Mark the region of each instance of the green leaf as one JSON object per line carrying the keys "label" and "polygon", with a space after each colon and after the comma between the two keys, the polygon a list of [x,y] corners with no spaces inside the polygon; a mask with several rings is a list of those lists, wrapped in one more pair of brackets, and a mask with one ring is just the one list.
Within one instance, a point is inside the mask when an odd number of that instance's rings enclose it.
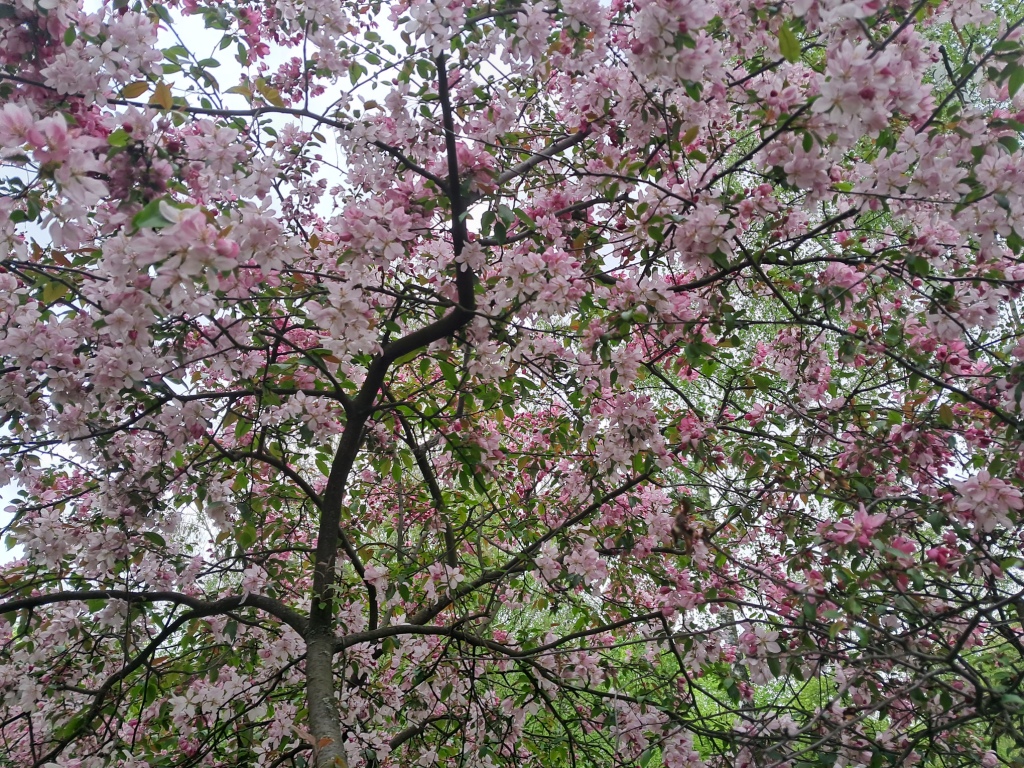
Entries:
{"label": "green leaf", "polygon": [[787,22],[783,21],[779,30],[779,46],[780,52],[788,62],[793,63],[799,60],[801,53],[801,47],[799,41],[789,26]]}
{"label": "green leaf", "polygon": [[122,98],[129,99],[138,98],[149,90],[150,84],[145,81],[137,81],[128,84],[122,89],[121,94]]}
{"label": "green leaf", "polygon": [[48,305],[54,303],[68,293],[69,289],[67,285],[61,282],[55,281],[49,281],[44,285],[42,293],[42,299],[43,303]]}
{"label": "green leaf", "polygon": [[1020,49],[1020,44],[1014,40],[1002,40],[992,45],[991,50],[993,54],[998,54],[1017,53]]}
{"label": "green leaf", "polygon": [[938,415],[939,422],[946,427],[952,427],[954,423],[954,415],[951,408],[948,404],[944,403],[939,406]]}
{"label": "green leaf", "polygon": [[396,359],[393,364],[395,367],[403,365],[413,360],[422,353],[422,349],[417,349],[402,356]]}
{"label": "green leaf", "polygon": [[159,696],[160,692],[159,686],[157,685],[156,680],[151,678],[146,683],[142,699],[142,706],[145,707],[152,703]]}
{"label": "green leaf", "polygon": [[154,4],[150,6],[150,11],[156,15],[161,20],[168,24],[172,23],[171,17],[168,11],[162,5]]}
{"label": "green leaf", "polygon": [[284,103],[279,91],[268,84],[264,78],[257,78],[255,82],[256,91],[269,103],[274,106],[283,107]]}
{"label": "green leaf", "polygon": [[1014,694],[1003,694],[1000,701],[1005,709],[1012,712],[1018,712],[1024,709],[1024,698]]}
{"label": "green leaf", "polygon": [[481,215],[480,224],[480,231],[485,237],[489,235],[496,218],[495,212],[491,210],[487,210]]}
{"label": "green leaf", "polygon": [[920,277],[925,277],[929,275],[930,271],[930,263],[925,257],[915,254],[913,254],[906,259],[906,263],[908,268],[913,275]]}
{"label": "green leaf", "polygon": [[119,148],[127,146],[131,137],[126,131],[119,127],[108,136],[108,144],[113,147]]}
{"label": "green leaf", "polygon": [[1014,153],[1018,152],[1022,146],[1016,137],[1010,136],[1002,136],[997,139],[998,143],[1006,148],[1009,152]]}
{"label": "green leaf", "polygon": [[255,543],[257,539],[257,533],[255,528],[250,522],[235,530],[236,532],[235,538],[239,545],[243,549],[247,549]]}
{"label": "green leaf", "polygon": [[160,207],[161,203],[166,203],[173,207],[177,207],[166,198],[158,198],[149,203],[132,218],[132,225],[138,229],[149,228],[157,229],[170,226],[174,223],[165,217],[161,212]]}
{"label": "green leaf", "polygon": [[459,378],[455,366],[448,362],[441,360],[438,363],[445,380],[448,385],[454,389],[457,389],[459,385]]}
{"label": "green leaf", "polygon": [[1024,66],[1019,65],[1014,65],[1014,66],[1010,73],[1008,80],[1008,89],[1010,97],[1013,98],[1024,84]]}
{"label": "green leaf", "polygon": [[723,686],[728,697],[734,702],[738,702],[740,695],[735,679],[730,676],[725,678],[723,681]]}
{"label": "green leaf", "polygon": [[357,62],[351,62],[349,70],[349,78],[352,85],[356,85],[362,75],[366,73],[367,69]]}
{"label": "green leaf", "polygon": [[869,499],[873,498],[872,490],[864,483],[861,480],[851,479],[850,484],[857,493],[862,499]]}
{"label": "green leaf", "polygon": [[84,712],[75,715],[63,726],[54,730],[54,736],[58,739],[69,739],[75,736],[82,728],[87,720]]}
{"label": "green leaf", "polygon": [[645,457],[643,453],[639,453],[634,456],[632,462],[632,467],[635,473],[639,474],[638,475],[643,473],[645,464]]}

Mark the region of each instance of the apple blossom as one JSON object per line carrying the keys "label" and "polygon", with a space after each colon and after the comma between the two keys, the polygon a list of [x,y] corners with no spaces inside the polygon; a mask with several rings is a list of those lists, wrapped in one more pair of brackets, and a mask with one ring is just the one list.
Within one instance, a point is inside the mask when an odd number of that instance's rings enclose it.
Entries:
{"label": "apple blossom", "polygon": [[1019,762],[1021,549],[1024,533],[1024,261],[1024,55],[1019,8],[971,0],[624,0],[327,2],[0,0],[0,464],[7,552],[0,567],[0,766],[106,766],[546,766],[986,766]]}

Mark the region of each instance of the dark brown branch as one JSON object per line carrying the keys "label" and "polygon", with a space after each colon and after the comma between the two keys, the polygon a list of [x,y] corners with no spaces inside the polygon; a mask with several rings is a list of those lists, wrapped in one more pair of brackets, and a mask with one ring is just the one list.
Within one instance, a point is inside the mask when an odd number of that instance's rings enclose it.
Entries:
{"label": "dark brown branch", "polygon": [[[146,647],[117,672],[106,679],[93,696],[93,702],[81,717],[78,726],[61,740],[48,752],[34,762],[34,768],[38,768],[54,760],[77,738],[89,728],[92,722],[101,712],[106,699],[115,686],[145,664],[164,642],[186,623],[195,619],[224,613],[247,604],[266,610],[297,629],[304,624],[304,620],[295,612],[269,598],[253,595],[226,598],[210,603],[175,593],[135,593],[115,591],[92,591],[57,593],[8,602],[0,606],[0,614],[30,606],[33,601],[38,605],[96,599],[119,599],[138,602],[140,595],[148,595],[147,603],[162,600],[196,606],[167,625],[150,641]],[[287,621],[281,616],[288,616],[292,621]]]}
{"label": "dark brown branch", "polygon": [[[332,465],[324,492],[316,549],[307,644],[306,679],[310,729],[322,747],[317,756],[318,766],[346,766],[334,682],[333,659],[335,642],[333,635],[335,573],[339,544],[342,538],[341,516],[348,480],[362,445],[365,424],[375,409],[377,398],[391,364],[400,357],[454,334],[472,319],[475,309],[475,275],[468,266],[459,263],[466,238],[464,203],[462,199],[453,114],[448,88],[446,60],[443,55],[436,60],[448,167],[448,195],[451,206],[451,233],[456,273],[455,280],[459,305],[437,321],[386,345],[368,367],[366,377],[354,401]],[[376,603],[375,589],[370,594],[371,603]],[[371,604],[371,617],[376,607]]]}
{"label": "dark brown branch", "polygon": [[59,603],[82,602],[94,600],[120,600],[131,603],[151,603],[166,602],[188,607],[198,616],[208,616],[226,613],[247,606],[266,612],[302,634],[306,629],[306,618],[293,609],[270,597],[254,594],[227,597],[211,602],[179,593],[166,591],[136,592],[121,590],[89,590],[85,591],[66,591],[36,595],[7,601],[0,604],[0,615]]}
{"label": "dark brown branch", "polygon": [[[395,413],[402,428],[408,444],[429,491],[435,510],[442,519],[444,524],[444,536],[447,564],[453,568],[458,567],[457,559],[456,544],[451,524],[446,511],[442,492],[434,471],[431,465],[425,449],[417,443],[412,427],[401,411],[396,409]],[[388,397],[394,405],[395,399]]]}

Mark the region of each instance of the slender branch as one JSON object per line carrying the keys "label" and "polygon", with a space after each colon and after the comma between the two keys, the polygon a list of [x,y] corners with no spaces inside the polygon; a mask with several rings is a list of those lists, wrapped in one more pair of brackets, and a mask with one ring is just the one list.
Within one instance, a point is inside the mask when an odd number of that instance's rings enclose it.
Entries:
{"label": "slender branch", "polygon": [[591,131],[588,127],[554,142],[543,150],[533,153],[531,157],[499,174],[496,179],[496,183],[500,186],[523,175],[530,170],[540,164],[551,159],[556,155],[580,143],[590,136]]}
{"label": "slender branch", "polygon": [[212,602],[171,591],[135,592],[123,590],[88,590],[84,591],[66,591],[36,595],[29,597],[9,600],[0,604],[0,615],[60,603],[84,602],[94,600],[120,600],[131,603],[153,603],[166,602],[189,607],[198,616],[208,616],[226,613],[247,606],[266,612],[301,633],[305,632],[307,620],[297,611],[270,597],[254,594],[225,597]]}
{"label": "slender branch", "polygon": [[407,728],[397,734],[390,740],[389,745],[392,751],[393,751],[409,740],[423,733],[431,725],[438,722],[447,721],[456,719],[449,715],[440,715],[427,718],[419,724]]}
{"label": "slender branch", "polygon": [[297,629],[305,622],[298,614],[269,598],[252,595],[226,598],[210,603],[174,593],[135,593],[115,591],[93,591],[57,593],[13,601],[0,605],[0,615],[24,607],[31,607],[25,603],[41,600],[37,605],[48,604],[59,601],[52,598],[61,597],[65,602],[98,599],[121,599],[131,601],[143,594],[148,595],[150,602],[162,599],[186,605],[195,604],[195,608],[182,615],[164,627],[162,631],[148,643],[146,647],[117,672],[106,679],[93,695],[93,702],[78,721],[77,725],[48,752],[34,762],[33,768],[38,768],[52,762],[89,727],[102,710],[105,700],[115,686],[141,667],[158,650],[160,646],[186,623],[195,619],[224,613],[247,604],[260,607],[278,617],[287,616],[292,620],[286,622]]}
{"label": "slender branch", "polygon": [[525,573],[531,569],[533,556],[561,530],[572,527],[608,503],[619,497],[649,478],[652,473],[644,473],[633,478],[584,508],[575,515],[569,518],[558,527],[550,530],[511,559],[504,567],[486,572],[472,582],[463,584],[452,594],[447,594],[409,618],[410,624],[426,624],[459,599],[483,587],[516,573]]}
{"label": "slender branch", "polygon": [[[441,518],[444,524],[444,536],[447,564],[453,568],[458,567],[457,559],[456,544],[452,527],[445,506],[442,492],[434,471],[431,465],[425,449],[417,443],[412,427],[401,411],[396,409],[395,413],[405,434],[406,440],[427,486],[436,512]],[[394,405],[394,398],[389,397]]]}
{"label": "slender branch", "polygon": [[378,140],[374,140],[369,144],[380,149],[398,160],[404,167],[425,178],[431,181],[436,185],[447,195],[448,193],[448,185],[445,180],[415,163],[397,148],[386,144]]}
{"label": "slender branch", "polygon": [[[933,110],[928,119],[917,129],[917,133],[924,133],[936,121],[950,101],[955,97],[961,97],[961,89],[984,65],[990,59],[997,54],[994,43],[959,80],[951,83],[952,88]],[[1024,15],[1011,24],[1007,25],[996,43],[1000,43],[1008,39],[1024,22]]]}
{"label": "slender branch", "polygon": [[546,653],[573,641],[630,625],[654,620],[661,616],[661,612],[651,612],[573,633],[540,646],[528,649],[519,649],[474,635],[452,627],[431,625],[404,624],[378,628],[377,630],[349,634],[335,642],[335,652],[337,653],[357,645],[374,642],[390,637],[406,635],[422,635],[444,636],[482,647],[510,658],[527,658]]}

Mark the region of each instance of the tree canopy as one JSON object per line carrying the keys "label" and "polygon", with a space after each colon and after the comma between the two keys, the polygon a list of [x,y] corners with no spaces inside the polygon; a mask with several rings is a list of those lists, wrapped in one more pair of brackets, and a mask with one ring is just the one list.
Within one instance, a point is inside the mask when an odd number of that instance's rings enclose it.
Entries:
{"label": "tree canopy", "polygon": [[1024,765],[1024,413],[1024,259],[1024,7],[976,0],[396,0],[112,0],[0,0],[0,469],[8,553],[0,568],[0,766],[155,766],[801,768]]}

